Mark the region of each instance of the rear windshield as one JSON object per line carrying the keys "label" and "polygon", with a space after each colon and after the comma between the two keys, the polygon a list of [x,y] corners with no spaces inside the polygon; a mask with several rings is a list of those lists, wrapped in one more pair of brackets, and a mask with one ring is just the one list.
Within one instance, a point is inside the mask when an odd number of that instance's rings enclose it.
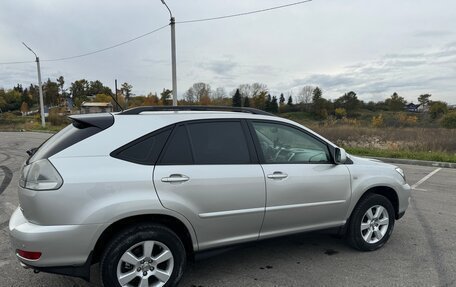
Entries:
{"label": "rear windshield", "polygon": [[81,128],[76,128],[72,123],[66,127],[43,143],[36,152],[26,163],[31,163],[38,160],[42,159],[46,159],[78,142],[83,140],[101,131],[102,129],[93,126]]}

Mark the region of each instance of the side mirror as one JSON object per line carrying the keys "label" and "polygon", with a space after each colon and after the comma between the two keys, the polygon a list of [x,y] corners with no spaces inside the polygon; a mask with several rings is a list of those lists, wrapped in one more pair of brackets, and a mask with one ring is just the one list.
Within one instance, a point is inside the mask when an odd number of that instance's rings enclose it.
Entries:
{"label": "side mirror", "polygon": [[335,151],[335,164],[344,164],[347,159],[347,155],[345,150],[342,148],[336,148]]}

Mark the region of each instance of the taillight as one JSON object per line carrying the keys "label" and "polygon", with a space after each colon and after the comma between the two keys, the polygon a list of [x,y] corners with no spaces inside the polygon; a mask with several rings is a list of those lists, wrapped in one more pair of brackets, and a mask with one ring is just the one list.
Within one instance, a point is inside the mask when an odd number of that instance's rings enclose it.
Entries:
{"label": "taillight", "polygon": [[17,255],[25,259],[30,260],[37,260],[41,257],[42,253],[40,252],[25,251],[23,250],[17,249],[16,251]]}
{"label": "taillight", "polygon": [[19,180],[19,185],[24,188],[35,190],[54,190],[60,188],[63,183],[63,180],[60,175],[51,163],[46,159],[36,161],[29,165],[23,167],[20,182]]}

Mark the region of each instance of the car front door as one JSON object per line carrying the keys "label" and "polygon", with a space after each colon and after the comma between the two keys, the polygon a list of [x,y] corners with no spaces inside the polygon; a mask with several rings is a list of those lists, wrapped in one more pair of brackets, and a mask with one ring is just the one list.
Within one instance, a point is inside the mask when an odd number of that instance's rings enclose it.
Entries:
{"label": "car front door", "polygon": [[267,198],[265,219],[260,234],[260,238],[309,230],[338,226],[344,223],[351,194],[349,171],[345,165],[333,165],[327,143],[304,130],[291,124],[269,121],[252,121],[250,126],[260,157],[260,161],[266,177]]}
{"label": "car front door", "polygon": [[200,249],[214,247],[226,244],[246,241],[258,238],[264,215],[266,195],[264,174],[256,156],[253,142],[248,130],[247,124],[242,120],[217,120],[190,122],[179,124],[175,127],[154,170],[153,179],[156,190],[164,207],[178,212],[186,217],[192,224],[196,232]]}

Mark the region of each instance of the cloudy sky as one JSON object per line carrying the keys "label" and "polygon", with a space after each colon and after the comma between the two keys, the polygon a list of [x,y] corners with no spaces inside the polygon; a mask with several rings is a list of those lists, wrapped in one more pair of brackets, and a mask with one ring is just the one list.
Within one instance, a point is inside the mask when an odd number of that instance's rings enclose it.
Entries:
{"label": "cloudy sky", "polygon": [[[207,82],[212,88],[223,87],[229,93],[240,84],[257,82],[266,83],[272,94],[289,93],[296,95],[303,85],[318,85],[323,89],[325,98],[336,98],[353,89],[362,100],[383,100],[395,91],[410,101],[415,101],[420,93],[431,93],[433,98],[456,104],[456,2],[448,0],[431,1],[413,0],[344,0],[314,0],[309,3],[247,16],[216,21],[181,24],[176,25],[178,89],[179,98],[194,82]],[[33,55],[20,43],[25,42],[37,52],[42,60],[73,56],[104,48],[149,32],[168,23],[170,15],[159,0],[77,0],[1,0],[0,5],[0,62],[35,60]],[[132,84],[136,95],[159,92],[164,88],[171,88],[170,29],[166,27],[158,32],[114,49],[86,57],[62,61],[42,62],[42,75],[45,80],[63,75],[68,83],[77,79],[100,80],[106,85],[114,87],[114,79]],[[244,12],[290,3],[295,0],[252,0],[222,1],[199,0],[187,1],[167,0],[177,21],[211,17]],[[9,88],[18,83],[25,85],[36,82],[36,66],[32,63],[12,65],[0,65],[0,87]]]}

